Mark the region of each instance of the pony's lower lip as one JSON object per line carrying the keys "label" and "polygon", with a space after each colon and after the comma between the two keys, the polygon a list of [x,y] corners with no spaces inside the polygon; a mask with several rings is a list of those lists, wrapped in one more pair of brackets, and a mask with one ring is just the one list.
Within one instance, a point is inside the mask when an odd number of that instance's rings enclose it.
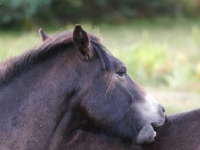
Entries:
{"label": "pony's lower lip", "polygon": [[139,131],[137,136],[134,142],[134,144],[149,144],[153,142],[154,142],[156,134],[156,133],[153,128],[152,125],[148,124],[145,126]]}

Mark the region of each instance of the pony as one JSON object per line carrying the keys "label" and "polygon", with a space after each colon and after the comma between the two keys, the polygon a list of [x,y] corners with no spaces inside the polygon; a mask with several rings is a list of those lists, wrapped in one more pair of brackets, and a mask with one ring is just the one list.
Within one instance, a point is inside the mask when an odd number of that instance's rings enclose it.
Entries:
{"label": "pony", "polygon": [[109,137],[103,134],[96,134],[94,133],[81,130],[77,130],[72,133],[69,137],[65,144],[64,149],[65,150],[71,149],[76,150],[100,150],[104,149],[109,150],[200,150],[200,145],[199,141],[200,137],[200,127],[199,129],[200,123],[200,109],[196,109],[188,112],[186,112],[170,115],[166,117],[166,120],[163,126],[157,129],[156,128],[157,134],[154,143],[150,144],[134,145],[133,144],[122,139],[121,139],[114,137]]}
{"label": "pony", "polygon": [[120,138],[129,140],[133,143],[139,144],[146,143],[150,143],[154,141],[154,127],[162,126],[165,120],[164,108],[149,94],[129,77],[125,65],[119,60],[107,52],[105,47],[100,43],[99,38],[84,31],[78,23],[72,31],[63,32],[45,39],[42,44],[17,57],[11,58],[0,64],[0,149],[41,150],[47,149],[52,150],[61,149],[66,140],[73,131],[77,129],[82,129],[86,131],[104,133],[109,136],[115,136]]}

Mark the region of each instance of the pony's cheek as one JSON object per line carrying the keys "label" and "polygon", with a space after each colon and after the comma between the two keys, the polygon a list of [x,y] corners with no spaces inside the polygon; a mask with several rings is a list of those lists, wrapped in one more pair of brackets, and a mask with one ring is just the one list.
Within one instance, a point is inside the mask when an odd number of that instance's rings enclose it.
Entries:
{"label": "pony's cheek", "polygon": [[154,142],[155,133],[153,128],[150,124],[145,126],[144,126],[139,132],[134,142],[134,144],[141,144],[150,143]]}

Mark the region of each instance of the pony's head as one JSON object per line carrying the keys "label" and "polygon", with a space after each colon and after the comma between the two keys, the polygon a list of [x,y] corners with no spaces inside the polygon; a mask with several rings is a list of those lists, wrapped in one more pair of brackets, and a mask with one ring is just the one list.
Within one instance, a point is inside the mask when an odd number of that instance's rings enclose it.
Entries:
{"label": "pony's head", "polygon": [[[131,140],[134,144],[150,143],[154,141],[155,133],[153,127],[157,127],[162,126],[165,120],[165,110],[154,98],[128,76],[126,66],[118,59],[108,53],[105,49],[105,47],[100,44],[99,39],[95,36],[87,33],[82,29],[80,25],[76,25],[74,30],[71,34],[71,38],[72,44],[69,44],[68,49],[69,51],[61,57],[66,60],[67,67],[63,69],[67,79],[62,81],[66,86],[70,87],[70,92],[68,92],[70,104],[68,107],[68,111],[74,116],[73,118],[78,121],[76,128],[80,128],[94,132],[99,131],[109,135]],[[49,37],[43,30],[39,30],[44,42],[51,42],[55,37]],[[65,49],[61,42],[59,45]]]}
{"label": "pony's head", "polygon": [[79,129],[94,132],[100,132],[107,135],[129,140],[136,144],[149,143],[154,142],[154,131],[153,127],[158,127],[162,125],[165,119],[164,108],[151,96],[128,76],[126,66],[119,60],[107,52],[104,46],[101,45],[97,37],[84,31],[80,25],[76,25],[73,32],[66,32],[53,36],[48,36],[42,29],[40,32],[44,42],[39,46],[25,53],[20,56],[9,59],[0,65],[0,130],[3,131],[0,135],[0,149],[38,149],[47,149],[51,150],[60,149],[73,131]]}

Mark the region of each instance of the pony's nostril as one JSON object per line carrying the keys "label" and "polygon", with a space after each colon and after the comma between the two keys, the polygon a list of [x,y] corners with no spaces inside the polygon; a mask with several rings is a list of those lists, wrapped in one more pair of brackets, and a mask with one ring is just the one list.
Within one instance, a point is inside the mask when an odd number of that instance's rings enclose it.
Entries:
{"label": "pony's nostril", "polygon": [[162,110],[165,114],[165,108],[161,106],[162,108]]}

